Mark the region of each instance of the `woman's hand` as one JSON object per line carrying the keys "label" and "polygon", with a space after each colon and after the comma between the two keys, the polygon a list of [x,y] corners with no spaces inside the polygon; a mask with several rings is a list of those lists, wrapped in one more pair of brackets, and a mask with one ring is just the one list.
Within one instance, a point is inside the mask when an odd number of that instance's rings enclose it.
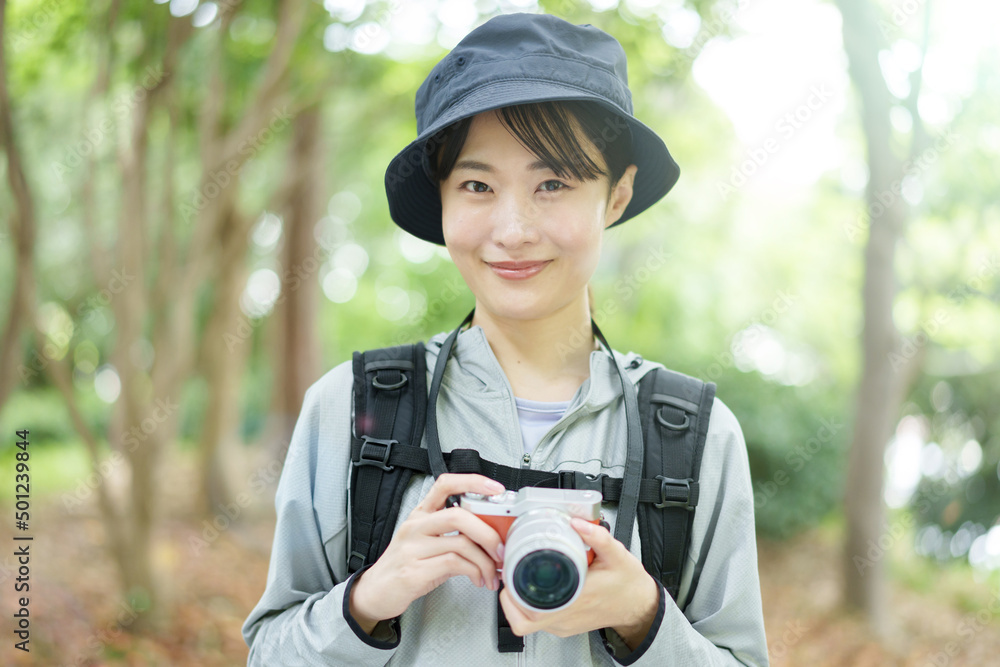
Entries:
{"label": "woman's hand", "polygon": [[[502,485],[479,474],[445,474],[439,476],[426,496],[401,525],[380,558],[353,583],[349,604],[351,614],[365,632],[370,633],[379,621],[399,616],[416,599],[426,594],[452,576],[467,576],[474,585],[494,590],[498,588],[497,567],[502,558],[500,537],[495,530],[466,509],[455,507],[444,509],[448,496],[470,492],[492,495],[503,492]],[[458,535],[446,535],[457,531]]]}
{"label": "woman's hand", "polygon": [[576,601],[564,609],[553,612],[536,612],[517,606],[506,587],[500,594],[501,603],[512,631],[520,636],[543,630],[560,637],[566,637],[597,629],[612,627],[633,650],[642,641],[651,627],[659,605],[660,585],[645,570],[641,562],[634,556],[604,528],[579,519],[573,519],[572,524],[586,544],[595,551],[595,559],[588,569],[583,589]]}

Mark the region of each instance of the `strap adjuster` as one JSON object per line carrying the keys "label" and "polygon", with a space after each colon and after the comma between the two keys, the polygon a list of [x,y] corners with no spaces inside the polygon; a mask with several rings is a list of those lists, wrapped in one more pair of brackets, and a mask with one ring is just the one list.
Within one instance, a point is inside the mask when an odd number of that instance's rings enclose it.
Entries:
{"label": "strap adjuster", "polygon": [[575,489],[589,490],[603,493],[603,480],[609,476],[603,473],[596,475],[590,475],[576,470],[574,475]]}
{"label": "strap adjuster", "polygon": [[590,475],[581,471],[567,470],[561,470],[557,472],[559,488],[564,489],[589,490],[603,493],[603,479],[609,476],[603,473],[596,475]]}
{"label": "strap adjuster", "polygon": [[656,479],[660,481],[660,503],[654,503],[654,507],[661,509],[669,507],[679,507],[693,512],[697,504],[697,485],[692,489],[692,479],[678,479],[657,475]]}
{"label": "strap adjuster", "polygon": [[[394,466],[389,466],[388,463],[393,445],[398,444],[398,440],[391,440],[374,438],[367,435],[363,435],[359,458],[355,465],[360,466],[364,466],[368,465],[380,468],[384,471],[390,471],[394,469]],[[377,450],[379,446],[384,447],[384,451]]]}
{"label": "strap adjuster", "polygon": [[349,560],[349,570],[353,572],[363,567],[367,559],[366,555],[356,550],[351,553]]}

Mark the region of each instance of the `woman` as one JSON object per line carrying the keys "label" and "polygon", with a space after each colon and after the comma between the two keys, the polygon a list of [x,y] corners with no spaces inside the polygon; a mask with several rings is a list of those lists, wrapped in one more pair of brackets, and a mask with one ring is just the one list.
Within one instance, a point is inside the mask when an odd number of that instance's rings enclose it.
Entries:
{"label": "woman", "polygon": [[[660,364],[606,350],[592,336],[587,284],[598,262],[604,229],[628,220],[662,197],[676,182],[679,171],[659,137],[632,116],[622,48],[612,37],[590,26],[574,26],[553,16],[518,14],[497,17],[478,27],[435,67],[417,93],[418,138],[391,162],[385,178],[393,221],[414,235],[446,246],[476,300],[473,314],[449,337],[439,333],[427,345],[427,372],[440,371],[432,397],[441,450],[474,446],[484,458],[504,465],[622,476],[626,455],[625,377],[632,385]],[[627,547],[614,538],[616,508],[603,508],[611,530],[574,519],[573,527],[596,554],[579,598],[565,609],[546,613],[524,609],[503,589],[498,600],[514,634],[526,638],[522,653],[498,653],[495,607],[504,552],[498,533],[465,509],[446,506],[447,497],[465,492],[496,494],[504,487],[479,474],[415,475],[405,491],[393,539],[377,561],[348,576],[348,543],[352,369],[347,361],[325,375],[307,393],[276,495],[278,519],[267,589],[243,628],[252,664],[544,664],[767,665],[754,540],[752,498],[745,447],[735,416],[718,400],[712,410],[701,468],[701,500],[694,519],[690,552],[676,603],[644,569],[637,539]]]}

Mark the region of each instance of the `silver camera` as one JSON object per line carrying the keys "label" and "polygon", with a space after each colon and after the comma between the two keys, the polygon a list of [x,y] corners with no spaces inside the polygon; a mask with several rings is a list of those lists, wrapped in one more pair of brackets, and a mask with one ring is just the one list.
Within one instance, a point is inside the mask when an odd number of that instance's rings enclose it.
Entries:
{"label": "silver camera", "polygon": [[503,583],[520,606],[543,612],[555,611],[570,605],[579,595],[584,583],[587,569],[594,557],[592,550],[584,543],[569,521],[574,516],[595,524],[600,522],[601,493],[597,491],[525,487],[516,492],[510,491],[491,496],[467,492],[460,497],[460,506],[474,513],[497,531],[505,545]]}

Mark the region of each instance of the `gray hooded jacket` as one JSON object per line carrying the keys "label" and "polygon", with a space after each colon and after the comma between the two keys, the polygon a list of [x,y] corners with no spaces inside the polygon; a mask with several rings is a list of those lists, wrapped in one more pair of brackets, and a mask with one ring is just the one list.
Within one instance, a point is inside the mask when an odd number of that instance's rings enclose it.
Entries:
{"label": "gray hooded jacket", "polygon": [[[752,492],[745,444],[736,417],[719,399],[714,403],[700,474],[701,493],[677,605],[661,587],[660,608],[646,639],[632,652],[611,629],[605,642],[598,630],[563,639],[541,631],[525,637],[524,653],[496,652],[496,593],[473,585],[464,577],[454,577],[411,604],[399,618],[379,623],[369,637],[349,615],[347,602],[354,577],[348,575],[350,450],[352,422],[352,365],[346,361],[327,373],[308,390],[287,454],[276,495],[277,523],[265,592],[242,628],[250,651],[248,664],[268,667],[302,665],[510,665],[668,665],[697,667],[768,664],[757,567]],[[460,332],[443,378],[437,409],[441,450],[477,447],[483,458],[512,467],[525,464],[513,391],[480,326]],[[613,361],[604,349],[590,354],[590,376],[576,392],[565,414],[537,444],[527,465],[540,470],[570,469],[621,477],[624,469],[626,436],[624,401]],[[434,480],[430,475],[415,474],[404,494],[397,527],[427,493]],[[629,365],[638,355],[617,353],[633,385],[659,364],[643,360],[633,369]],[[446,332],[434,336],[427,344],[428,385]],[[601,509],[614,532],[616,506],[607,503]],[[642,559],[637,523],[632,536],[631,553]],[[691,581],[697,575],[698,583],[692,596]]]}

